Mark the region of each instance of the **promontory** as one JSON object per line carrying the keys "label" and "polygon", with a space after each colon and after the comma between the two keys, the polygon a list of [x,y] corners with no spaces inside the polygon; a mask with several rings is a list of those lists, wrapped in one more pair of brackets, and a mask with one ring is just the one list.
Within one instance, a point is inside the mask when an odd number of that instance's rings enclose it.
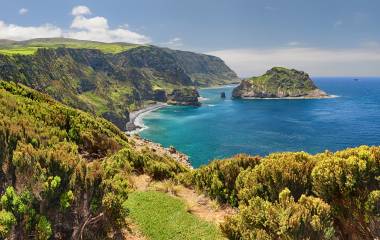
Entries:
{"label": "promontory", "polygon": [[274,98],[325,98],[330,96],[327,93],[319,89],[310,78],[308,74],[302,71],[280,67],[274,67],[261,76],[245,79],[234,89],[232,94],[233,98],[238,99]]}

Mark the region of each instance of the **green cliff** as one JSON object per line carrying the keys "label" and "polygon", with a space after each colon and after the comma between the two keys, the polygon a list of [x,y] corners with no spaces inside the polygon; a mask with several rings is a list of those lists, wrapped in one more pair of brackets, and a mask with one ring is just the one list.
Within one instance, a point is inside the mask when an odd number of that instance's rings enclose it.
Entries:
{"label": "green cliff", "polygon": [[294,69],[288,69],[280,67],[274,67],[266,72],[264,75],[243,80],[233,91],[233,97],[236,98],[303,98],[320,98],[327,97],[327,94],[319,89],[317,87],[310,78],[308,74],[302,71],[298,71]]}
{"label": "green cliff", "polygon": [[223,61],[218,58],[206,55],[173,50],[152,46],[117,43],[104,43],[66,39],[37,39],[21,42],[0,40],[0,79],[22,83],[52,96],[63,103],[73,107],[92,112],[111,121],[121,129],[125,129],[125,124],[129,119],[129,112],[141,108],[146,102],[155,101],[166,101],[167,97],[173,90],[198,86],[208,86],[227,83],[236,81],[236,74],[225,65]]}

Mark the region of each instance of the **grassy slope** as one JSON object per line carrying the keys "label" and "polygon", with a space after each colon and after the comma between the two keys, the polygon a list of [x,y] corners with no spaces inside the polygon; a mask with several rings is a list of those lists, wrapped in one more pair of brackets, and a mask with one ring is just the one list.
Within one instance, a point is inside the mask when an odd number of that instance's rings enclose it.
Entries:
{"label": "grassy slope", "polygon": [[195,216],[187,212],[185,205],[180,199],[170,196],[164,193],[152,191],[148,191],[146,192],[135,192],[129,195],[128,204],[130,211],[130,215],[139,226],[145,235],[154,240],[165,239],[222,239],[218,229],[216,226],[199,219]]}
{"label": "grassy slope", "polygon": [[140,46],[136,44],[118,43],[106,43],[91,41],[76,40],[72,39],[58,38],[51,39],[34,39],[29,41],[19,42],[15,42],[4,44],[0,44],[0,54],[13,55],[17,54],[24,55],[31,55],[35,53],[39,48],[57,48],[62,47],[82,49],[97,49],[105,53],[117,53],[128,50],[132,48]]}

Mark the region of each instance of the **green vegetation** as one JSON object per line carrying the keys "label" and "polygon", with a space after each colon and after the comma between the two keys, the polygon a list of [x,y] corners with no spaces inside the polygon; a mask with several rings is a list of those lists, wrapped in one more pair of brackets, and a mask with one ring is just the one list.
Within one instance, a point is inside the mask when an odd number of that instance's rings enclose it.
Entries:
{"label": "green vegetation", "polygon": [[[326,152],[314,155],[301,152],[274,153],[264,157],[240,155],[224,160],[216,160],[198,169],[191,170],[167,155],[160,155],[148,148],[136,150],[134,142],[121,131],[128,117],[128,111],[138,108],[157,99],[166,100],[166,91],[176,89],[192,89],[193,85],[204,84],[193,79],[198,65],[180,66],[188,61],[181,58],[190,55],[192,60],[196,55],[149,46],[134,47],[120,53],[113,45],[107,45],[109,50],[58,48],[51,49],[39,48],[53,43],[53,40],[33,40],[27,44],[38,44],[35,54],[0,54],[0,78],[6,79],[0,83],[0,238],[32,239],[103,239],[123,235],[123,231],[128,228],[126,218],[131,217],[138,225],[146,236],[152,239],[221,239],[218,228],[191,215],[179,199],[160,192],[135,192],[129,179],[132,174],[146,174],[156,181],[165,181],[163,187],[173,192],[173,179],[204,193],[222,204],[228,204],[239,209],[221,225],[221,232],[230,239],[375,239],[380,237],[380,147],[363,146],[335,152]],[[275,67],[262,77],[252,79],[254,83],[269,89],[280,89],[281,94],[300,94],[299,89],[316,90],[306,73]],[[8,47],[6,51],[17,51],[18,42],[8,43],[15,48]],[[217,71],[219,65],[217,61],[206,66]],[[189,94],[177,94],[180,98],[194,97],[196,92]],[[251,86],[249,81],[244,81],[243,86]],[[99,116],[110,119],[116,126]],[[41,90],[40,93],[25,85]],[[60,38],[56,44],[64,44]]]}
{"label": "green vegetation", "polygon": [[179,177],[184,184],[190,186],[195,186],[199,190],[206,192],[211,197],[222,203],[228,203],[233,206],[237,206],[238,202],[237,193],[238,192],[235,186],[236,179],[243,170],[255,167],[260,161],[260,157],[252,157],[244,154],[240,154],[232,158],[223,160],[215,160],[206,165],[202,166],[194,171],[183,174]]}
{"label": "green vegetation", "polygon": [[132,189],[128,179],[132,172],[147,173],[154,179],[172,178],[175,174],[189,171],[186,167],[167,156],[158,156],[147,149],[142,152],[135,151],[133,144],[117,127],[105,120],[84,112],[67,107],[44,95],[24,86],[9,82],[0,81],[0,159],[1,169],[0,208],[0,235],[3,237],[11,235],[21,239],[31,236],[37,239],[48,239],[53,236],[65,239],[71,238],[104,239],[107,235],[120,233],[122,228],[126,227],[125,219],[127,215],[126,201]]}
{"label": "green vegetation", "polygon": [[186,205],[179,199],[160,192],[149,191],[147,192],[135,192],[130,194],[127,205],[130,210],[130,215],[140,227],[143,233],[151,239],[154,240],[179,239],[208,239],[222,239],[222,237],[216,226],[201,220],[186,211]]}
{"label": "green vegetation", "polygon": [[[213,80],[210,84],[218,84],[214,76],[223,75],[223,81],[228,81],[228,76],[232,79],[234,73],[218,58],[194,53],[190,55],[186,52],[176,51],[153,46],[137,45],[122,43],[105,43],[58,38],[60,39],[36,39],[22,42],[10,41],[0,41],[0,79],[21,83],[37,90],[48,94],[57,100],[69,106],[94,113],[110,121],[124,131],[129,118],[129,112],[143,107],[145,102],[152,101],[167,101],[166,95],[174,89],[198,86],[198,82],[192,78],[194,72],[203,71],[203,75],[206,80],[208,70],[202,65],[213,65],[209,73]],[[193,61],[199,62],[194,66],[187,68]],[[163,89],[157,93],[156,89]],[[191,61],[186,59],[191,56]]]}
{"label": "green vegetation", "polygon": [[101,51],[104,53],[109,53],[114,54],[122,52],[140,46],[136,44],[120,43],[109,43],[90,41],[80,40],[61,38],[52,38],[50,39],[34,39],[26,41],[18,42],[8,42],[5,44],[0,42],[0,54],[13,55],[28,55],[35,54],[39,48],[43,48],[52,49],[61,48],[86,49],[96,49]]}
{"label": "green vegetation", "polygon": [[281,67],[274,67],[267,71],[264,75],[257,77],[253,77],[242,81],[240,85],[233,90],[233,98],[271,98],[294,97],[307,97],[312,98],[325,97],[328,95],[317,88],[307,73],[293,69],[288,69]]}
{"label": "green vegetation", "polygon": [[[244,171],[240,160],[249,158],[239,156],[233,159],[215,161],[191,173],[194,178],[184,177],[187,182],[193,182],[198,188],[217,200],[224,202],[232,197],[238,201],[239,213],[227,219],[222,228],[225,235],[232,239],[346,239],[350,237],[354,239],[373,239],[380,236],[380,147],[361,146],[357,148],[348,149],[334,153],[328,152],[312,155],[303,152],[295,153],[275,153],[261,159],[253,159],[252,163]],[[237,174],[238,169],[242,170]]]}

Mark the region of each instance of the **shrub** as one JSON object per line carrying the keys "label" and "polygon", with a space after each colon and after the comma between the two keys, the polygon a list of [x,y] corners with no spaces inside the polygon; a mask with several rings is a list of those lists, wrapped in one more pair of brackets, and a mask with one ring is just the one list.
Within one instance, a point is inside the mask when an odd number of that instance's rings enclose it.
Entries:
{"label": "shrub", "polygon": [[239,215],[230,217],[222,226],[222,230],[229,239],[320,239],[332,239],[334,235],[333,221],[331,215],[331,211],[330,206],[318,198],[302,195],[297,202],[293,198],[289,189],[285,189],[278,195],[278,201],[272,203],[259,197],[256,197],[249,200],[248,205],[241,205]]}
{"label": "shrub", "polygon": [[38,216],[38,222],[36,228],[36,239],[41,240],[45,240],[49,239],[52,234],[52,230],[51,225],[47,218],[44,216]]}
{"label": "shrub", "polygon": [[3,239],[5,239],[8,235],[13,225],[14,226],[16,223],[16,219],[14,215],[10,212],[3,210],[1,210],[0,213],[0,237]]}
{"label": "shrub", "polygon": [[[242,154],[225,160],[215,160],[208,164],[197,169],[192,172],[192,178],[191,182],[200,190],[208,194],[212,198],[216,199],[222,203],[228,203],[234,206],[238,204],[237,191],[235,184],[236,180],[238,176],[243,170],[252,168],[256,166],[260,161],[260,157],[253,157],[246,155]],[[189,178],[188,176],[183,176],[182,179]]]}
{"label": "shrub", "polygon": [[289,188],[295,198],[298,199],[303,194],[310,195],[312,190],[311,172],[315,164],[315,159],[309,154],[302,152],[296,152],[294,153],[279,153],[271,154],[261,160],[260,164],[251,170],[251,168],[241,173],[238,178],[236,183],[240,199],[246,202],[252,198],[257,196],[270,201],[277,201],[280,192],[285,188]]}

